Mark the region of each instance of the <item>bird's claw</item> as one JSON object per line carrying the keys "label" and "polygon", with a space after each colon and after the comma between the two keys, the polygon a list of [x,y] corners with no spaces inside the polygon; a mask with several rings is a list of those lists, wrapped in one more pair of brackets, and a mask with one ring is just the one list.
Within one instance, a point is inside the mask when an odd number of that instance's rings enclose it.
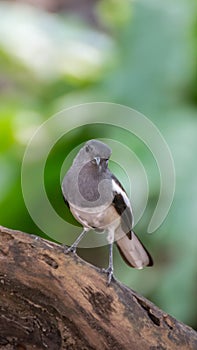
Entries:
{"label": "bird's claw", "polygon": [[64,250],[64,253],[67,254],[71,253],[75,254],[76,252],[76,247],[70,246],[68,249],[67,246]]}
{"label": "bird's claw", "polygon": [[109,266],[107,269],[102,268],[101,270],[102,272],[107,274],[108,275],[108,279],[107,284],[109,286],[113,277],[113,268]]}

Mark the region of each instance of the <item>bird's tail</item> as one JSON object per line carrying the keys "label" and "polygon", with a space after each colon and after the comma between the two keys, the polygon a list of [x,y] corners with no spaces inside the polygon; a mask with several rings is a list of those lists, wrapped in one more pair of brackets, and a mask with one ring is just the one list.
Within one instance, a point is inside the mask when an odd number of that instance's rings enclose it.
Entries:
{"label": "bird's tail", "polygon": [[118,240],[116,242],[121,255],[127,264],[132,267],[139,269],[141,269],[146,266],[152,266],[153,262],[152,258],[144,246],[138,238],[133,231],[129,232],[126,236],[126,234]]}

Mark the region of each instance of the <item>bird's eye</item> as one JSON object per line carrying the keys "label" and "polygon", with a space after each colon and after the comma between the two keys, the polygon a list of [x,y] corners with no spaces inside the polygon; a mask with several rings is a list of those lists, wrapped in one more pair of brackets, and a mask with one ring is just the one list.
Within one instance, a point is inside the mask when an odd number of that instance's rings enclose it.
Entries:
{"label": "bird's eye", "polygon": [[89,152],[90,150],[89,146],[86,146],[85,148],[86,152]]}
{"label": "bird's eye", "polygon": [[108,161],[110,160],[106,159],[103,159],[103,164],[104,162],[107,166],[108,165]]}

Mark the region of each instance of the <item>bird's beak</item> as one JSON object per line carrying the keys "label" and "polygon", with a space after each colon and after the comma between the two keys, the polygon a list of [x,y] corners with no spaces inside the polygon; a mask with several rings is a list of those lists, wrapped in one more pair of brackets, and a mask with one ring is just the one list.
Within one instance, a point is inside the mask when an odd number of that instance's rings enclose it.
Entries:
{"label": "bird's beak", "polygon": [[100,157],[96,157],[94,158],[95,160],[98,167],[100,164],[100,159],[101,161]]}
{"label": "bird's beak", "polygon": [[97,167],[98,167],[99,172],[101,172],[102,168],[101,162],[101,158],[100,157],[96,157],[93,159],[95,159]]}

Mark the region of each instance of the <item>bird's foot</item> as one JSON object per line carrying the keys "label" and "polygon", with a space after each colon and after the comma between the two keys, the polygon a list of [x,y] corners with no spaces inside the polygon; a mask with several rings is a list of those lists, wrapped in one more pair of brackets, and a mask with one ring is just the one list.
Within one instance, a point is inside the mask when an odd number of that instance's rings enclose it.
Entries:
{"label": "bird's foot", "polygon": [[76,247],[75,246],[71,246],[69,247],[65,246],[64,251],[65,254],[69,254],[70,252],[74,254],[76,253]]}
{"label": "bird's foot", "polygon": [[101,269],[102,272],[107,274],[108,275],[108,279],[107,284],[109,286],[113,277],[113,269],[110,265],[107,269]]}

